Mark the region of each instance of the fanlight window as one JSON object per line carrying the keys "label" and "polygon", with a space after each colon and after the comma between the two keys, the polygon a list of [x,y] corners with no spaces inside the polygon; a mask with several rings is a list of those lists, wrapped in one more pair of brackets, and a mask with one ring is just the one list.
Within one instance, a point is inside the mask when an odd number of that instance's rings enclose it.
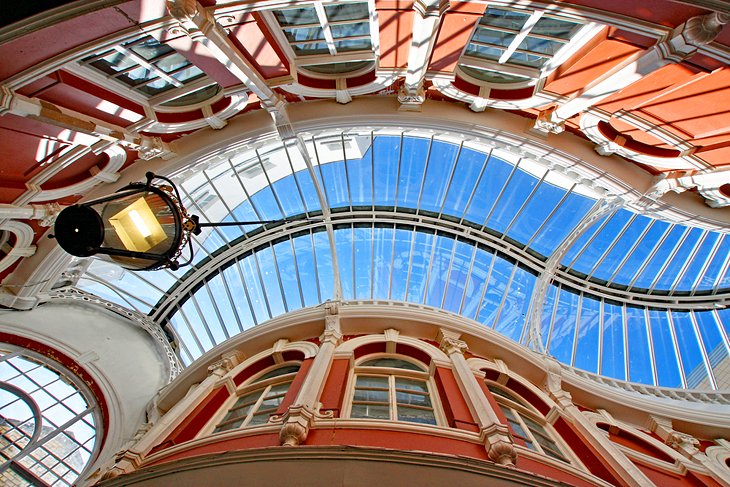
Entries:
{"label": "fanlight window", "polygon": [[549,425],[521,399],[509,392],[492,384],[488,384],[488,388],[493,394],[500,408],[506,417],[513,435],[523,441],[528,448],[565,462],[570,462],[562,452],[556,441]]}
{"label": "fanlight window", "polygon": [[397,358],[377,358],[363,361],[356,370],[352,403],[350,417],[399,421],[436,425],[437,421],[431,397],[431,390],[425,366]]}
{"label": "fanlight window", "polygon": [[145,96],[153,96],[176,88],[180,88],[189,83],[205,76],[203,72],[171,47],[150,36],[146,36],[140,39],[115,46],[109,50],[83,59],[82,63],[102,72],[108,77],[124,84]]}
{"label": "fanlight window", "polygon": [[266,424],[270,416],[274,414],[282,402],[300,366],[296,364],[277,368],[262,375],[252,382],[240,392],[238,398],[221,421],[212,432],[216,433],[242,427]]}

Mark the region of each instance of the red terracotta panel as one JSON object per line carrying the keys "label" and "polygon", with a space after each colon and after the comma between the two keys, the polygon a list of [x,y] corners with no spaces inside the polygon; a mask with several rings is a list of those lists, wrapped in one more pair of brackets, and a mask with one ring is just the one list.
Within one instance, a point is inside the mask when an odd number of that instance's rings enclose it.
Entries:
{"label": "red terracotta panel", "polygon": [[662,470],[654,466],[649,466],[639,462],[634,461],[637,467],[656,485],[664,487],[711,487],[720,485],[711,479],[703,477],[710,482],[707,483],[690,474],[685,476],[681,476],[677,474],[668,471]]}
{"label": "red terracotta panel", "polygon": [[606,39],[598,44],[570,67],[557,75],[545,85],[545,90],[554,93],[567,96],[578,93],[584,89],[595,79],[604,75],[632,55],[642,51],[641,48],[612,39]]}
{"label": "red terracotta panel", "polygon": [[435,371],[434,376],[442,406],[448,422],[449,426],[469,431],[478,432],[479,429],[474,421],[467,404],[462,395],[452,371],[446,368],[437,367]]}
{"label": "red terracotta panel", "polygon": [[350,364],[350,359],[335,359],[332,362],[320,399],[322,406],[321,410],[330,410],[334,412],[335,417],[339,417],[344,395],[346,383],[349,374]]}
{"label": "red terracotta panel", "polygon": [[432,54],[429,69],[431,70],[445,72],[453,72],[462,53],[469,41],[476,25],[482,16],[487,4],[482,4],[479,11],[475,12],[455,12],[449,11],[444,14],[443,19]]}
{"label": "red terracotta panel", "polygon": [[216,389],[212,390],[207,397],[200,402],[196,407],[170,434],[161,444],[152,449],[152,453],[193,439],[220,408],[230,396],[230,394],[225,386],[221,386]]}
{"label": "red terracotta panel", "polygon": [[271,356],[268,356],[263,358],[252,364],[236,375],[233,379],[234,383],[239,386],[248,379],[258,373],[270,366],[274,365],[275,362]]}
{"label": "red terracotta panel", "polygon": [[197,66],[207,74],[207,76],[214,80],[221,86],[226,87],[236,86],[243,83],[235,76],[221,63],[217,59],[211,51],[204,45],[199,42],[195,42],[186,35],[174,37],[165,37],[166,43],[185,56],[191,62]]}
{"label": "red terracotta panel", "polygon": [[289,71],[277,52],[273,48],[259,26],[254,20],[234,27],[228,37],[236,42],[244,55],[257,69],[265,79],[269,79],[288,75]]}
{"label": "red terracotta panel", "polygon": [[632,110],[660,95],[664,91],[687,82],[698,74],[698,70],[690,66],[679,64],[671,64],[661,68],[600,102],[595,107],[612,113],[622,109],[627,110]]}
{"label": "red terracotta panel", "polygon": [[413,10],[382,10],[378,7],[379,33],[381,54],[379,66],[383,68],[407,68],[408,58],[413,29]]}
{"label": "red terracotta panel", "polygon": [[696,77],[691,81],[645,104],[641,107],[642,111],[648,113],[686,133],[693,137],[706,137],[730,131],[730,69],[724,68],[706,76]]}
{"label": "red terracotta panel", "polygon": [[81,17],[76,17],[31,33],[1,45],[0,50],[0,80],[5,79],[24,70],[38,65],[51,58],[96,39],[121,30],[136,27],[134,20],[127,17],[115,7],[96,11]]}
{"label": "red terracotta panel", "polygon": [[533,459],[518,455],[516,466],[519,470],[527,471],[539,475],[558,481],[563,482],[568,485],[576,487],[595,487],[594,483],[583,479],[570,473]]}
{"label": "red terracotta panel", "polygon": [[602,457],[581,434],[577,432],[571,424],[560,416],[552,425],[588,469],[593,474],[614,485],[621,485],[615,473],[610,470],[604,462]]}
{"label": "red terracotta panel", "polygon": [[290,386],[281,403],[277,409],[276,414],[279,415],[284,414],[287,410],[294,402],[310,369],[314,358],[308,358],[303,361],[300,368]]}
{"label": "red terracotta panel", "polygon": [[171,455],[160,458],[155,461],[144,466],[152,466],[183,459],[207,454],[249,449],[279,446],[279,437],[278,432],[228,439],[215,443],[203,445],[185,450]]}
{"label": "red terracotta panel", "polygon": [[342,445],[363,446],[392,449],[415,450],[454,455],[459,455],[486,460],[487,456],[483,445],[443,437],[436,434],[424,434],[405,432],[400,432],[382,429],[314,429],[309,432],[306,445]]}

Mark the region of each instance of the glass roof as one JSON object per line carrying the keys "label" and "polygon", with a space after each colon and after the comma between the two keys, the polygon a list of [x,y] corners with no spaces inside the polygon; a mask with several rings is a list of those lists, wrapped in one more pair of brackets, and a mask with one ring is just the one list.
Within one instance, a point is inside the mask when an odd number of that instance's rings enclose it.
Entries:
{"label": "glass roof", "polygon": [[[307,159],[295,147],[273,141],[252,150],[235,150],[221,155],[197,173],[187,173],[180,185],[185,205],[203,221],[270,220],[324,216],[332,222],[331,236],[324,222],[214,228],[194,239],[194,269],[132,274],[101,260],[94,260],[77,284],[80,288],[170,323],[179,340],[181,357],[186,364],[233,335],[284,313],[333,299],[408,302],[440,308],[479,322],[525,345],[531,316],[535,313],[546,351],[568,365],[618,379],[660,386],[715,389],[730,384],[718,384],[712,370],[727,358],[730,317],[725,309],[712,309],[713,296],[730,292],[730,239],[723,233],[669,223],[622,207],[598,220],[576,239],[573,231],[601,207],[600,195],[534,160],[490,147],[488,143],[453,136],[386,129],[319,134],[304,137]],[[533,305],[533,293],[547,268],[548,278],[555,277],[542,304]],[[546,267],[550,255],[564,255],[556,270]],[[693,304],[698,296],[705,296],[703,309]]]}

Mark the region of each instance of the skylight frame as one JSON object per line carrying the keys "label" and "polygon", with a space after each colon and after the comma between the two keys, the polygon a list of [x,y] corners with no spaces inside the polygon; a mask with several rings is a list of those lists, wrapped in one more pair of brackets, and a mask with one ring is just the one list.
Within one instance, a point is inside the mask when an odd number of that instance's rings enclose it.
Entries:
{"label": "skylight frame", "polygon": [[[356,0],[337,2],[316,0],[276,11],[265,11],[261,13],[293,65],[305,70],[307,75],[317,78],[337,78],[343,76],[355,76],[372,70],[377,63],[379,50],[379,25],[374,0]],[[279,19],[278,11],[294,9],[313,8],[318,21],[295,25],[283,25]],[[327,7],[334,6],[345,7],[352,5],[367,5],[368,13],[367,18],[332,20],[328,18]],[[323,38],[318,40],[307,40],[291,41],[285,32],[301,28],[318,28],[322,30]],[[368,33],[354,36],[336,37],[332,34],[332,27],[357,24],[367,25]],[[351,69],[336,69],[331,73],[325,73],[318,70],[309,70],[307,66],[342,65],[369,61],[371,64],[357,66]],[[369,47],[360,49],[338,49],[336,43],[344,41],[361,41],[366,39],[369,41]],[[297,46],[318,43],[326,45],[326,52],[298,52]]]}
{"label": "skylight frame", "polygon": [[[508,86],[512,89],[536,85],[598,33],[603,27],[598,24],[575,17],[570,17],[546,10],[521,8],[514,5],[504,5],[494,4],[487,7],[483,16],[475,26],[470,40],[465,46],[457,68],[459,75],[476,84],[498,88]],[[567,39],[549,35],[531,32],[541,19],[552,19],[567,23],[573,23],[579,26]],[[510,12],[524,15],[526,18],[519,29],[487,23],[490,12]],[[518,47],[528,38],[557,42],[564,45],[552,55]],[[480,41],[476,39],[480,32],[485,30],[514,35],[511,42],[506,46]],[[544,63],[534,66],[509,61],[515,57],[515,53],[546,59]],[[472,52],[480,46],[503,52],[498,58],[482,56]],[[512,80],[489,79],[489,72],[495,73],[499,76],[517,77]],[[475,73],[462,70],[461,65],[476,71]],[[483,76],[477,73],[484,72]]]}

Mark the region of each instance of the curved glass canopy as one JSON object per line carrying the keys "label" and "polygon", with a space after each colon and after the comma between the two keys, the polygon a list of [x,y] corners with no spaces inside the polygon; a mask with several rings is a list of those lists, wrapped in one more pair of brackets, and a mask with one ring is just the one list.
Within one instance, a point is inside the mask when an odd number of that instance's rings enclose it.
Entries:
{"label": "curved glass canopy", "polygon": [[[253,150],[224,153],[205,170],[185,177],[180,187],[188,209],[207,221],[266,220],[324,215],[332,230],[323,223],[215,228],[195,239],[194,269],[134,275],[102,261],[93,261],[77,286],[170,323],[179,339],[182,360],[188,363],[227,338],[278,315],[332,299],[402,301],[444,309],[484,324],[520,343],[527,343],[529,325],[540,325],[542,344],[546,351],[568,365],[621,380],[671,387],[716,389],[730,386],[718,383],[713,371],[728,357],[729,311],[713,308],[713,297],[730,292],[730,238],[724,233],[674,224],[621,208],[596,219],[602,203],[598,193],[541,164],[474,140],[420,133],[385,131],[327,133],[304,138],[307,154],[277,141]],[[552,281],[542,303],[532,296],[544,278]],[[582,234],[575,232],[589,217],[597,220]],[[556,270],[548,266],[550,256],[562,256]]]}

